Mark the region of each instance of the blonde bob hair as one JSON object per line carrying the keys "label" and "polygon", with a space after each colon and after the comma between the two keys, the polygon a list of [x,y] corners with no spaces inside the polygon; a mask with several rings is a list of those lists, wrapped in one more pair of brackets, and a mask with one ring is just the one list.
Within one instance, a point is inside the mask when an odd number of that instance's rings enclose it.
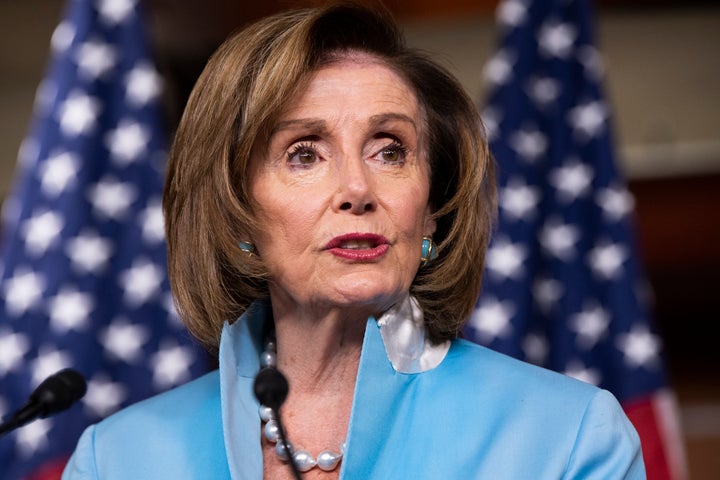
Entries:
{"label": "blonde bob hair", "polygon": [[302,89],[313,72],[344,53],[361,52],[374,56],[402,77],[414,91],[425,114],[425,151],[431,170],[430,201],[437,224],[434,237],[440,255],[431,264],[419,270],[410,288],[422,307],[430,336],[435,342],[456,337],[473,308],[480,289],[484,258],[496,208],[494,167],[477,109],[455,78],[425,54],[407,47],[396,23],[383,9],[372,9],[349,2],[328,6],[288,11],[260,20],[228,38],[211,57],[191,93],[177,130],[170,153],[163,202],[165,216],[170,280],[178,311],[189,330],[211,351],[217,347],[223,323],[237,319],[254,300],[268,297],[267,276],[261,258],[244,253],[237,243],[248,238],[263,220],[254,216],[249,192],[251,151],[265,145],[271,130],[290,97]]}

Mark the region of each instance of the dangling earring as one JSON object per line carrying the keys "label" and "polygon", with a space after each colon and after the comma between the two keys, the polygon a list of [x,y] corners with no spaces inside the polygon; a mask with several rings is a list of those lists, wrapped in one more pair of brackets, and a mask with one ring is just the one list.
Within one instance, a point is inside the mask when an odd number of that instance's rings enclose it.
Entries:
{"label": "dangling earring", "polygon": [[425,267],[430,263],[437,258],[438,254],[436,245],[433,240],[431,236],[424,236],[422,239],[421,264],[420,267]]}
{"label": "dangling earring", "polygon": [[255,254],[255,245],[250,242],[241,241],[237,243],[241,251],[242,251],[250,256],[251,256]]}

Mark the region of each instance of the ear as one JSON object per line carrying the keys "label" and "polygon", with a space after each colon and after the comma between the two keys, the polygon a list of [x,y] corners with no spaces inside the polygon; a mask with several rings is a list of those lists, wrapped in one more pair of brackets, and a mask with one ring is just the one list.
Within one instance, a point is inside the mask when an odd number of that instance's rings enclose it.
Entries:
{"label": "ear", "polygon": [[433,209],[431,205],[428,205],[426,208],[424,217],[423,236],[432,236],[436,230],[437,224],[436,226],[436,221],[433,215],[432,216]]}

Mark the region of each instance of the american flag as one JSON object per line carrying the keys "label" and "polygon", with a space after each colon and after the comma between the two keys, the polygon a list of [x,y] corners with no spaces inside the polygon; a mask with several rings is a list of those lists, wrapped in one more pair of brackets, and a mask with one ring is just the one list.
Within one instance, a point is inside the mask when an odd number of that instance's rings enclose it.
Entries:
{"label": "american flag", "polygon": [[599,386],[615,394],[640,433],[649,479],[685,478],[684,460],[672,393],[666,376],[661,339],[654,328],[648,287],[639,261],[633,223],[633,199],[616,164],[610,120],[611,108],[602,91],[603,65],[594,41],[592,8],[588,0],[506,0],[497,5],[496,16],[499,37],[497,50],[484,67],[487,97],[480,110],[499,169],[499,216],[486,259],[483,290],[464,333],[469,338],[491,348]]}
{"label": "american flag", "polygon": [[161,126],[159,104],[162,82],[150,59],[139,0],[72,0],[52,37],[49,70],[38,90],[32,127],[20,150],[14,191],[4,204],[0,267],[0,416],[6,416],[23,406],[32,390],[48,375],[69,366],[81,372],[88,381],[87,393],[78,404],[54,417],[38,420],[0,439],[0,477],[7,480],[26,478],[56,478],[84,428],[122,407],[187,381],[207,370],[206,358],[181,325],[174,310],[167,278],[161,194],[164,177],[167,137]]}

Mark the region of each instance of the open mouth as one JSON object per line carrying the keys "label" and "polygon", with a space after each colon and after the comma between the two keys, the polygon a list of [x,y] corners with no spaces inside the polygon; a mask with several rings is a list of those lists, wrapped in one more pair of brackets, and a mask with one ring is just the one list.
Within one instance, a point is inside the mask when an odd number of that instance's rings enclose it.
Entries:
{"label": "open mouth", "polygon": [[334,238],[327,244],[326,249],[332,254],[338,257],[355,262],[373,262],[378,260],[384,256],[390,247],[390,242],[383,236],[378,234],[360,233],[352,233],[339,236]]}
{"label": "open mouth", "polygon": [[342,242],[338,245],[338,248],[357,250],[371,249],[376,247],[377,243],[373,241],[365,240],[350,240]]}

